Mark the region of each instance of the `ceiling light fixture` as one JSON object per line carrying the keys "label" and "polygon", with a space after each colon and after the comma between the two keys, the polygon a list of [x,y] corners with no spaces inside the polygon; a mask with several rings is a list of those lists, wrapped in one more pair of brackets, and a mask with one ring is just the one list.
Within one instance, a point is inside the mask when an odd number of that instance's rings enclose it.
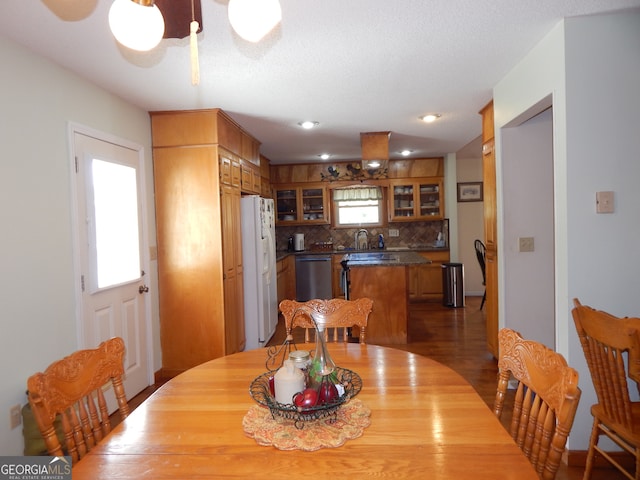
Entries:
{"label": "ceiling light fixture", "polygon": [[401,155],[406,157],[407,156],[411,155],[412,152],[413,154],[413,151],[408,149],[405,149],[400,152]]}
{"label": "ceiling light fixture", "polygon": [[323,160],[327,160],[329,159],[331,155],[327,153],[322,153],[324,154],[317,155]]}
{"label": "ceiling light fixture", "polygon": [[163,36],[165,27],[163,15],[152,0],[115,0],[109,10],[109,26],[116,40],[124,46],[134,50],[147,51],[152,49],[159,44]]}
{"label": "ceiling light fixture", "polygon": [[440,118],[442,114],[434,113],[432,114],[427,114],[423,116],[417,117],[421,120],[427,123],[431,123]]}
{"label": "ceiling light fixture", "polygon": [[248,41],[255,43],[259,41],[267,34],[281,21],[282,15],[281,7],[278,0],[229,0],[228,7],[228,17],[232,27],[239,36]]}
{"label": "ceiling light fixture", "polygon": [[307,129],[311,129],[319,125],[319,122],[315,121],[303,121],[298,123],[302,128]]}

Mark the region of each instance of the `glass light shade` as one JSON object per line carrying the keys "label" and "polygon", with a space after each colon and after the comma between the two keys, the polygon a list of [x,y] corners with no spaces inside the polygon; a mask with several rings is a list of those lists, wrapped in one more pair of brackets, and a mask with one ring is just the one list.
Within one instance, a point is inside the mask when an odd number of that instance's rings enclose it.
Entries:
{"label": "glass light shade", "polygon": [[109,23],[111,31],[118,42],[131,49],[141,51],[149,51],[159,44],[163,36],[165,26],[162,14],[156,5],[152,1],[130,0],[115,0],[109,11]]}
{"label": "glass light shade", "polygon": [[277,25],[281,21],[282,13],[279,0],[230,0],[228,6],[228,15],[230,23],[236,33],[241,37],[246,40],[254,43],[259,41]]}

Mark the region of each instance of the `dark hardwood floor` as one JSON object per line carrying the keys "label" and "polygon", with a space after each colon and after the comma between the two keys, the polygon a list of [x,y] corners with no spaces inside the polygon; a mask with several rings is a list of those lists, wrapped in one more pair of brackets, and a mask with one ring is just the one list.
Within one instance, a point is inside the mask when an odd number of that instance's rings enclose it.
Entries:
{"label": "dark hardwood floor", "polygon": [[[436,303],[421,303],[411,304],[408,333],[409,341],[407,345],[391,345],[394,347],[429,357],[448,366],[465,378],[476,390],[490,409],[493,404],[497,379],[497,361],[487,352],[484,311],[479,310],[481,297],[467,297],[465,307],[457,308],[448,308]],[[583,467],[569,467],[562,464],[555,480],[582,480]],[[591,480],[616,480],[625,478],[619,472],[610,468],[595,468]],[[160,385],[153,385],[129,402],[132,409],[138,405]],[[280,324],[270,344],[282,343],[284,336],[284,326]],[[301,338],[296,338],[296,342],[302,342]],[[582,383],[591,379],[581,379]]]}

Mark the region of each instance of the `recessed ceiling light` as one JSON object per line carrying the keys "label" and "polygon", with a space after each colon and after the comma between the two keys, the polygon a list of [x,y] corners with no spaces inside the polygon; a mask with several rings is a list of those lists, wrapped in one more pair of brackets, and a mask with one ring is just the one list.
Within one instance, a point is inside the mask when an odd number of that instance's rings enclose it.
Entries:
{"label": "recessed ceiling light", "polygon": [[433,122],[442,116],[440,115],[442,114],[435,113],[431,113],[433,114],[427,114],[418,118],[423,121],[427,123],[429,123]]}
{"label": "recessed ceiling light", "polygon": [[412,152],[413,154],[413,151],[408,149],[405,149],[400,152],[401,155],[406,157],[407,156],[411,155]]}
{"label": "recessed ceiling light", "polygon": [[318,155],[322,160],[326,160],[330,158],[331,155],[327,153],[323,153],[323,154]]}
{"label": "recessed ceiling light", "polygon": [[315,121],[303,121],[298,123],[302,128],[307,129],[311,129],[319,125],[319,122]]}

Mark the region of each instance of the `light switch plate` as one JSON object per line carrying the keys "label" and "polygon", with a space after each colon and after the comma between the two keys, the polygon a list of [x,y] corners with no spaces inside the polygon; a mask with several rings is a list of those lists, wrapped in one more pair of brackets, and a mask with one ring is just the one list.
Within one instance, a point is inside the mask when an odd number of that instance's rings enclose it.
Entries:
{"label": "light switch plate", "polygon": [[399,237],[399,230],[397,229],[389,229],[389,237]]}
{"label": "light switch plate", "polygon": [[596,192],[596,213],[614,213],[614,191],[603,191],[601,192]]}

